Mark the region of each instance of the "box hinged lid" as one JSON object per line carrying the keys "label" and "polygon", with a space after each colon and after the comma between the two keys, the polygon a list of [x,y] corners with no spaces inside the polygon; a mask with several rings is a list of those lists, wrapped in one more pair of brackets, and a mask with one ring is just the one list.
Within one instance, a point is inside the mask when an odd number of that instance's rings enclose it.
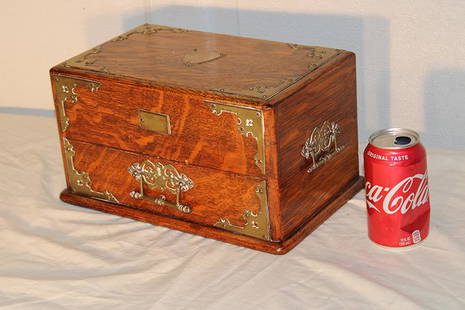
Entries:
{"label": "box hinged lid", "polygon": [[144,24],[92,49],[64,62],[60,66],[145,81],[158,85],[209,93],[220,94],[226,97],[249,99],[258,102],[265,102],[323,65],[342,52],[342,50],[313,46],[307,46],[196,31],[157,25]]}

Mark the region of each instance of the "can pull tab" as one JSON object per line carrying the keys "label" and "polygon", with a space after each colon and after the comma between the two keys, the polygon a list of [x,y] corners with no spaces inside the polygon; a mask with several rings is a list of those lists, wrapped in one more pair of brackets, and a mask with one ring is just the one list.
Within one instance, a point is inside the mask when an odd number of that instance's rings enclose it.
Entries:
{"label": "can pull tab", "polygon": [[394,144],[399,145],[406,145],[410,143],[411,143],[411,138],[406,136],[397,136],[394,141]]}

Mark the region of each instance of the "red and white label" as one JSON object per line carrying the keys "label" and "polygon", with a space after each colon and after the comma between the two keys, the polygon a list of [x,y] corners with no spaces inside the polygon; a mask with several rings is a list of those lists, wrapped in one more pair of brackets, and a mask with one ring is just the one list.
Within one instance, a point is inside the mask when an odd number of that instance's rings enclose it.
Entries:
{"label": "red and white label", "polygon": [[366,183],[366,196],[368,207],[374,209],[378,212],[382,211],[387,214],[394,214],[398,212],[404,214],[427,203],[429,199],[429,190],[427,172],[423,174],[418,174],[411,176],[405,178],[391,188],[380,185],[372,184],[368,181]]}

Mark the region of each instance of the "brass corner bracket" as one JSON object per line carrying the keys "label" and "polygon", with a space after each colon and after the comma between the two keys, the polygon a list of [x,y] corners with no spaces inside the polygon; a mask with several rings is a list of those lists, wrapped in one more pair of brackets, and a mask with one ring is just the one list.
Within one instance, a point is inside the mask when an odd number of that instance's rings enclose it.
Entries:
{"label": "brass corner bracket", "polygon": [[265,240],[269,241],[271,240],[270,225],[267,198],[266,181],[261,181],[256,187],[256,193],[260,203],[260,208],[256,215],[250,210],[244,210],[244,215],[243,217],[246,222],[243,227],[231,224],[229,220],[225,218],[221,218],[215,225],[229,231]]}
{"label": "brass corner bracket", "polygon": [[188,30],[186,29],[172,27],[160,25],[145,24],[140,26],[139,26],[123,34],[118,36],[110,41],[111,42],[115,42],[124,40],[128,39],[131,35],[136,34],[144,34],[144,35],[156,33],[161,32],[166,32],[179,33],[188,32]]}
{"label": "brass corner bracket", "polygon": [[93,57],[100,53],[105,45],[129,39],[129,37],[135,34],[139,34],[146,35],[155,34],[161,32],[181,33],[188,32],[188,30],[180,28],[176,28],[167,26],[159,25],[144,24],[144,25],[139,26],[108,41],[76,56],[62,63],[66,67],[70,67],[86,69],[104,72],[108,74],[112,74],[107,68],[103,66],[99,66],[97,59]]}
{"label": "brass corner bracket", "polygon": [[73,160],[75,153],[71,144],[66,138],[63,138],[64,146],[65,164],[67,168],[68,177],[69,185],[72,191],[79,194],[92,198],[96,198],[102,200],[118,203],[118,201],[113,194],[108,191],[100,192],[93,190],[91,186],[91,180],[87,172],[84,171],[80,172],[75,169]]}
{"label": "brass corner bracket", "polygon": [[52,75],[52,78],[55,82],[55,99],[57,103],[57,114],[62,132],[66,131],[69,125],[69,120],[66,114],[65,109],[65,102],[77,103],[78,99],[78,95],[75,89],[79,86],[87,87],[91,92],[96,92],[99,88],[101,84],[96,81],[80,78],[61,75]]}
{"label": "brass corner bracket", "polygon": [[214,114],[220,116],[224,112],[235,114],[238,119],[237,127],[241,134],[246,137],[250,134],[257,142],[258,148],[255,157],[255,162],[263,174],[265,174],[265,156],[264,133],[264,126],[263,113],[261,110],[249,107],[205,101],[206,103]]}
{"label": "brass corner bracket", "polygon": [[270,85],[263,85],[259,84],[245,89],[219,88],[212,88],[210,91],[221,94],[237,97],[243,97],[264,100],[268,100],[275,96],[279,93],[306,76],[313,71],[343,52],[342,50],[322,47],[318,46],[309,46],[287,43],[287,47],[292,51],[292,55],[302,55],[299,57],[305,57],[306,62],[306,66],[301,73],[287,76],[278,81],[274,84]]}

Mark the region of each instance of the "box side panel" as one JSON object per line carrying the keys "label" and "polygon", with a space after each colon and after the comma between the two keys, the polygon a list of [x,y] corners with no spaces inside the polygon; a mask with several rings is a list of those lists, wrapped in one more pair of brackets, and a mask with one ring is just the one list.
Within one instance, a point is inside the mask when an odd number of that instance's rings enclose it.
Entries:
{"label": "box side panel", "polygon": [[307,222],[356,179],[359,173],[358,162],[357,116],[356,93],[355,55],[347,52],[341,55],[338,61],[326,67],[327,71],[317,79],[289,97],[277,106],[277,119],[279,170],[279,177],[282,230],[286,238],[302,225]]}

